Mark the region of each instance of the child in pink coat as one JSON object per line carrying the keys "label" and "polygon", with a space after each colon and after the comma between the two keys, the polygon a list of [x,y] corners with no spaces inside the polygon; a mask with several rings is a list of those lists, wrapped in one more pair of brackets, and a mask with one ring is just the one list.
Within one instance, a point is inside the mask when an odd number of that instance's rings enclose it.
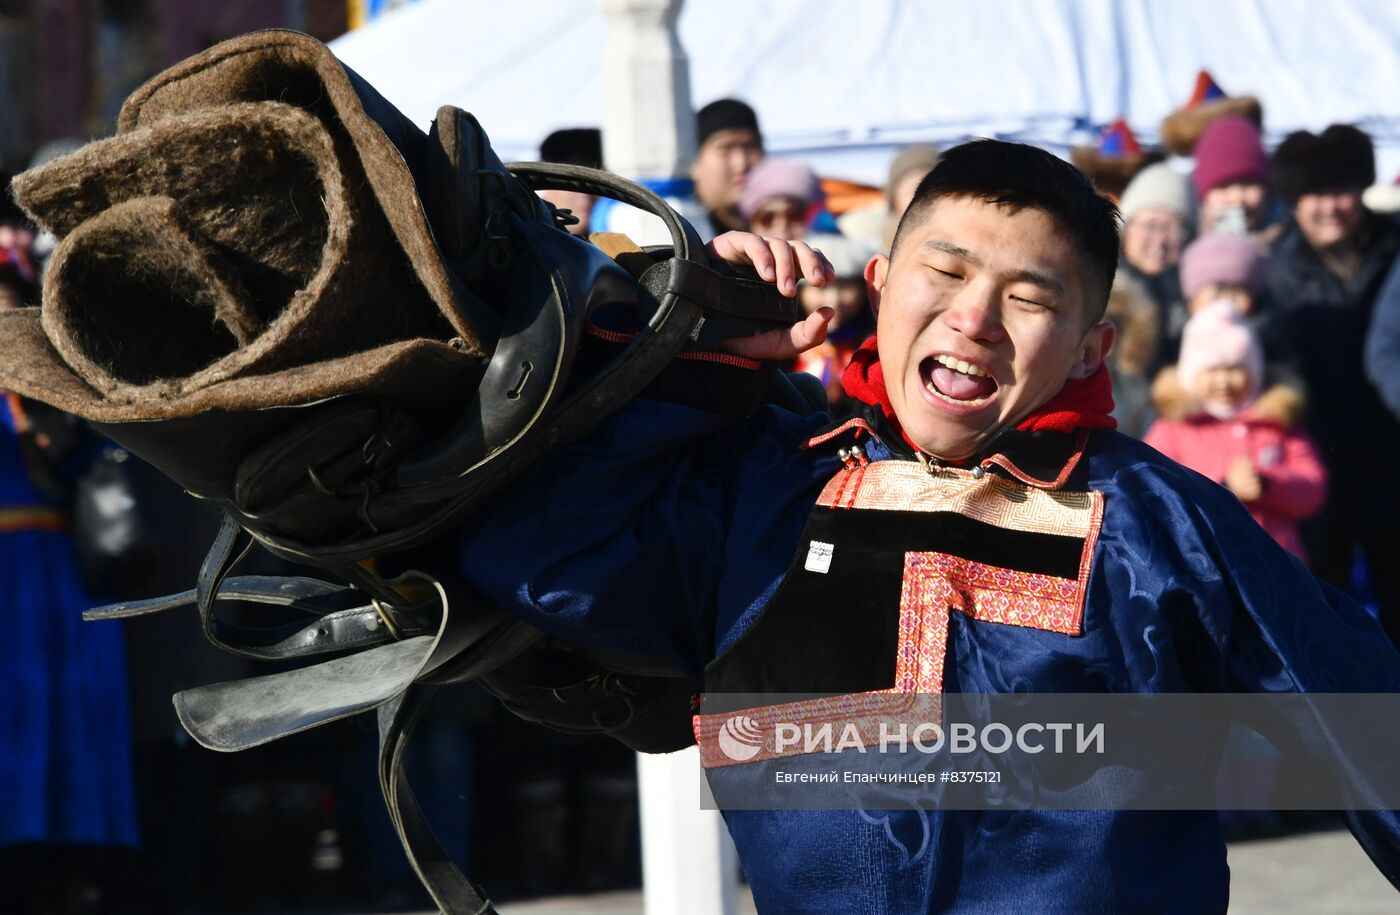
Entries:
{"label": "child in pink coat", "polygon": [[1153,392],[1160,418],[1150,427],[1144,441],[1164,454],[1229,488],[1245,505],[1261,526],[1283,547],[1307,561],[1298,524],[1320,511],[1326,498],[1327,476],[1312,440],[1297,427],[1303,400],[1298,390],[1279,384],[1262,391],[1264,371],[1262,352],[1256,336],[1229,302],[1216,302],[1196,313],[1184,327],[1177,371],[1160,376]]}

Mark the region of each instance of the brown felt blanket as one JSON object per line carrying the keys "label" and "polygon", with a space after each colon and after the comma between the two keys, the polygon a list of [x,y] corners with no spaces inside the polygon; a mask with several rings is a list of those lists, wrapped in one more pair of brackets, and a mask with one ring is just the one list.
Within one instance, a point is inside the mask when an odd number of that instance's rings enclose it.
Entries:
{"label": "brown felt blanket", "polygon": [[298,33],[269,30],[222,43],[155,77],[131,96],[121,110],[117,134],[15,178],[16,199],[60,240],[44,282],[41,308],[0,314],[0,385],[97,421],[120,422],[171,419],[214,409],[235,411],[311,402],[422,373],[433,379],[471,370],[487,351],[462,307],[464,293],[444,265],[399,143],[422,142],[422,135],[341,66],[322,43]]}

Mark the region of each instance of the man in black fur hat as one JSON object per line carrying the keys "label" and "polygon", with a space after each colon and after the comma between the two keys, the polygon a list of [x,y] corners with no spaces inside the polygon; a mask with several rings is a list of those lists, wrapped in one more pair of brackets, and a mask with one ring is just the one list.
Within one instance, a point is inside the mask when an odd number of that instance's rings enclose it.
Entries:
{"label": "man in black fur hat", "polygon": [[1387,411],[1363,371],[1363,346],[1378,292],[1400,248],[1400,227],[1366,209],[1360,195],[1375,179],[1374,151],[1368,134],[1350,125],[1331,125],[1319,134],[1301,131],[1289,135],[1275,152],[1271,176],[1277,196],[1291,208],[1293,221],[1272,252],[1268,269],[1269,288],[1300,356],[1298,368],[1307,386],[1310,406],[1307,426],[1321,447],[1332,481],[1330,503],[1312,525],[1309,548],[1316,574],[1341,587],[1350,588],[1356,547],[1363,548],[1384,625],[1392,640],[1400,644],[1400,569],[1392,559],[1400,552],[1400,485],[1392,469],[1400,444],[1400,423]]}

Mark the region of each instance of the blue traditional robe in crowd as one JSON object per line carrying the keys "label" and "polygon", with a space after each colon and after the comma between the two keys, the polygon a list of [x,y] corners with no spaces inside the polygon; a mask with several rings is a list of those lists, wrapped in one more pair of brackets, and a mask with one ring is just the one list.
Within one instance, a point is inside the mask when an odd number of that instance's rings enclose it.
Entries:
{"label": "blue traditional robe in crowd", "polygon": [[120,624],[83,622],[81,614],[93,604],[83,589],[74,548],[61,507],[33,485],[20,444],[14,400],[0,392],[0,697],[0,845],[31,843],[130,845],[137,841],[125,655]]}
{"label": "blue traditional robe in crowd", "polygon": [[[470,582],[497,605],[566,640],[666,658],[713,690],[843,692],[941,689],[948,692],[1400,692],[1400,656],[1361,607],[1317,582],[1298,561],[1275,544],[1228,491],[1099,423],[1011,431],[962,468],[927,474],[878,403],[868,404],[861,421],[833,430],[828,415],[786,399],[734,416],[748,370],[732,357],[691,353],[586,441],[560,450],[463,533],[460,557]],[[1218,813],[1123,811],[730,810],[724,813],[761,913],[1224,912],[1229,878]],[[1077,510],[1049,559],[1015,546],[1035,527],[980,510],[996,490],[1010,503],[1049,498]],[[863,561],[844,562],[842,544],[818,582],[804,586],[807,524],[825,524],[852,545],[907,530],[909,545],[882,543]],[[1392,883],[1400,879],[1400,822],[1393,813],[1347,814],[1359,841]],[[978,579],[1048,574],[1055,592],[1045,605],[998,604]],[[909,613],[941,614],[914,668],[901,663]],[[954,583],[953,605],[910,601],[911,582],[937,566],[934,584]],[[942,493],[951,473],[964,495]],[[1015,567],[1036,561],[1060,565],[1037,570]]]}

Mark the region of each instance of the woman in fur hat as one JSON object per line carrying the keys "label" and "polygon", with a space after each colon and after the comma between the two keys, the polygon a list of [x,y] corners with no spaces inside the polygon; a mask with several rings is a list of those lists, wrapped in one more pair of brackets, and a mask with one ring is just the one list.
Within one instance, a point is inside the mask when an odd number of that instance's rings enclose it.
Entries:
{"label": "woman in fur hat", "polygon": [[1160,376],[1152,391],[1160,417],[1148,432],[1144,441],[1168,456],[1229,488],[1275,541],[1306,562],[1307,556],[1298,524],[1321,510],[1327,493],[1327,473],[1310,438],[1298,426],[1303,398],[1296,389],[1278,383],[1263,391],[1264,357],[1256,336],[1231,303],[1222,301],[1203,308],[1185,326],[1177,371]]}
{"label": "woman in fur hat", "polygon": [[1275,191],[1294,217],[1269,256],[1266,272],[1268,290],[1287,336],[1298,352],[1297,367],[1314,408],[1305,419],[1332,477],[1332,496],[1325,510],[1309,528],[1309,546],[1316,574],[1342,589],[1351,589],[1357,548],[1364,552],[1382,623],[1393,641],[1400,642],[1400,548],[1400,477],[1395,472],[1396,455],[1400,453],[1400,420],[1390,413],[1365,375],[1363,356],[1366,336],[1383,283],[1400,250],[1400,226],[1365,209],[1360,195],[1376,178],[1371,138],[1355,127],[1334,124],[1318,134],[1301,131],[1289,135],[1275,152],[1271,173]]}

